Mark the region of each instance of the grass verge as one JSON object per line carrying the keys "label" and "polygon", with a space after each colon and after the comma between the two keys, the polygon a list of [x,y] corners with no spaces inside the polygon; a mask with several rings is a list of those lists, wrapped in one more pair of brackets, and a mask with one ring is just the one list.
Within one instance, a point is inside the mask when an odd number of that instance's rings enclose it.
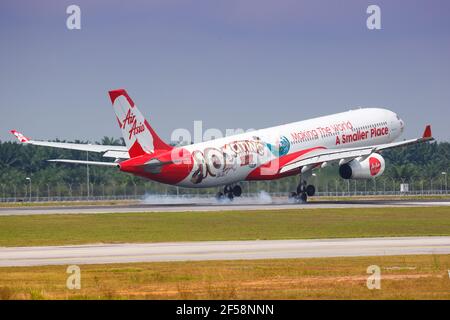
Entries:
{"label": "grass verge", "polygon": [[0,246],[25,246],[100,243],[196,241],[219,240],[292,239],[326,238],[405,236],[427,236],[450,235],[450,207],[415,207],[413,208],[366,208],[344,209],[314,209],[263,211],[248,211],[156,213],[90,214],[9,216],[0,216]]}
{"label": "grass verge", "polygon": [[49,207],[82,206],[109,206],[122,205],[137,204],[141,201],[135,200],[106,200],[86,201],[80,200],[82,201],[60,201],[38,202],[8,202],[0,203],[0,208],[20,208],[25,207],[23,208],[34,207]]}
{"label": "grass verge", "polygon": [[[66,289],[66,266],[24,267],[0,268],[0,299],[450,299],[450,283],[448,271],[450,267],[450,255],[422,255],[420,256],[398,256],[339,258],[289,259],[273,260],[225,261],[174,262],[103,265],[81,265],[81,290]],[[368,275],[366,269],[371,265],[378,265],[381,269],[381,290],[369,290],[366,285]]]}

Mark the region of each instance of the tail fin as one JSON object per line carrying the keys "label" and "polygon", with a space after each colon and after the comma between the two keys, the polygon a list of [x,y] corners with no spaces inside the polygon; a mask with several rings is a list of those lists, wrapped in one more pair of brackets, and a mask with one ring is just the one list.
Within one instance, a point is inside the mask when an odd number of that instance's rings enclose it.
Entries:
{"label": "tail fin", "polygon": [[160,139],[160,138],[140,112],[132,100],[124,89],[116,89],[109,92],[118,123],[122,131],[122,134],[131,157],[139,156],[147,153],[152,153],[156,150],[170,150],[173,148]]}
{"label": "tail fin", "polygon": [[431,125],[427,125],[424,131],[422,138],[428,139],[433,137],[432,136]]}

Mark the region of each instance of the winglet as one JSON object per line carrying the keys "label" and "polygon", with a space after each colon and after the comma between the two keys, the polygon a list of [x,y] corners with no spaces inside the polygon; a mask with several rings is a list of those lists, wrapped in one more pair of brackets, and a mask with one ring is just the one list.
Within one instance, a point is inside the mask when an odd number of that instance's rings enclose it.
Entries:
{"label": "winglet", "polygon": [[15,130],[11,130],[10,132],[22,143],[28,143],[29,141],[30,140],[21,133]]}
{"label": "winglet", "polygon": [[422,138],[427,139],[433,138],[432,137],[431,125],[427,125],[424,131]]}

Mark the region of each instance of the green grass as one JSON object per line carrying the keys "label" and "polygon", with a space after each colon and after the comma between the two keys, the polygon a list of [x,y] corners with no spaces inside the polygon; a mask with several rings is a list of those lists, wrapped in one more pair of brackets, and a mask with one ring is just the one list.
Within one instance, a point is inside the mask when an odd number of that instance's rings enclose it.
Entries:
{"label": "green grass", "polygon": [[10,208],[33,207],[49,207],[80,206],[98,206],[102,205],[109,206],[139,203],[139,200],[94,200],[96,201],[88,200],[89,201],[83,200],[78,201],[61,201],[39,202],[8,202],[0,203],[0,208]]}
{"label": "green grass", "polygon": [[415,207],[413,208],[366,208],[344,209],[304,209],[298,210],[203,212],[98,214],[6,216],[0,217],[0,246],[29,246],[97,243],[154,242],[221,240],[285,239],[397,236],[427,236],[450,235],[450,207]]}
{"label": "green grass", "polygon": [[363,200],[378,201],[382,201],[386,200],[397,201],[426,200],[450,200],[450,195],[420,195],[405,194],[401,195],[370,195],[362,196],[364,195],[344,196],[317,196],[309,198],[308,201],[314,202],[317,201],[359,201]]}

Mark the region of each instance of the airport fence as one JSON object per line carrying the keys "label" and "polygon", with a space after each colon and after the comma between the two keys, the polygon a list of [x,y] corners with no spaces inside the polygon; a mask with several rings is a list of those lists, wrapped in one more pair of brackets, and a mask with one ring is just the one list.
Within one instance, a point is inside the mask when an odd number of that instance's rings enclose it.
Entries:
{"label": "airport fence", "polygon": [[[46,202],[69,201],[108,201],[119,200],[128,201],[144,200],[148,201],[168,199],[211,199],[223,188],[191,189],[164,185],[154,182],[150,182],[139,185],[116,185],[94,184],[66,184],[60,183],[55,185],[47,184],[35,184],[29,182],[22,185],[16,185],[0,184],[0,202]],[[435,181],[431,179],[414,181],[397,180],[393,179],[358,181],[351,181],[338,179],[323,181],[311,181],[316,187],[316,196],[322,197],[388,196],[398,196],[407,195],[426,196],[433,195],[437,196],[450,194],[445,180],[441,179]],[[297,179],[283,179],[274,181],[247,181],[240,183],[243,192],[242,196],[247,198],[262,197],[283,198],[296,189]]]}

